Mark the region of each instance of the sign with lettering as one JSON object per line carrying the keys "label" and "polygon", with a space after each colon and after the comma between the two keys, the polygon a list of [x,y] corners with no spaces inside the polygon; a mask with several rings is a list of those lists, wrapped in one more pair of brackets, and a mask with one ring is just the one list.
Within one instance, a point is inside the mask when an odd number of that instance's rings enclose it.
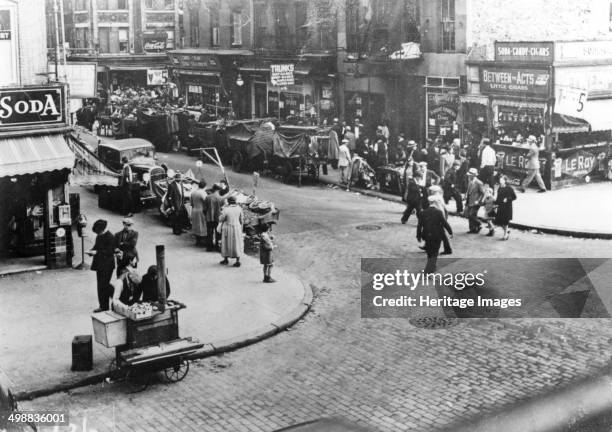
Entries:
{"label": "sign with lettering", "polygon": [[65,96],[63,87],[59,86],[51,87],[11,88],[4,88],[0,89],[0,129],[17,128],[21,126],[34,126],[38,125],[45,126],[65,123]]}
{"label": "sign with lettering", "polygon": [[170,54],[173,63],[181,66],[182,67],[192,68],[196,68],[204,70],[220,71],[219,63],[215,55],[187,54]]}
{"label": "sign with lettering", "polygon": [[275,86],[287,86],[295,84],[294,75],[294,64],[270,64],[271,76],[271,84]]}
{"label": "sign with lettering", "polygon": [[599,66],[560,67],[555,67],[555,88],[560,87],[572,87],[587,90],[590,97],[607,98],[612,97],[612,65],[601,65]]}
{"label": "sign with lettering", "polygon": [[495,41],[495,61],[500,62],[544,63],[552,64],[554,57],[553,53],[554,47],[553,42],[501,42]]}
{"label": "sign with lettering", "polygon": [[[508,145],[494,144],[493,147],[496,152],[498,163],[498,168],[502,174],[506,175],[510,184],[517,186],[524,180],[528,173],[527,166],[529,159],[528,157],[529,149],[521,147]],[[547,152],[541,150],[539,159],[540,163],[540,172],[545,183],[549,186],[550,178],[550,170]]]}
{"label": "sign with lettering", "polygon": [[561,86],[555,86],[555,103],[554,112],[556,113],[584,119],[585,117],[585,108],[588,98],[588,90],[584,89]]}
{"label": "sign with lettering", "polygon": [[147,85],[164,85],[167,81],[167,69],[147,69]]}
{"label": "sign with lettering", "polygon": [[526,96],[547,99],[550,93],[550,74],[548,70],[544,69],[532,69],[493,67],[484,66],[480,68],[480,89],[482,94],[496,94]]}
{"label": "sign with lettering", "polygon": [[427,92],[427,106],[428,120],[427,137],[434,137],[438,135],[446,135],[451,132],[457,119],[459,104],[459,96],[455,93],[439,93]]}
{"label": "sign with lettering", "polygon": [[598,40],[596,41],[579,41],[557,42],[555,46],[555,61],[562,62],[589,61],[604,60],[608,60],[612,59],[612,40]]}
{"label": "sign with lettering", "polygon": [[147,52],[161,52],[166,50],[167,44],[167,33],[163,32],[158,32],[154,33],[147,33],[143,34],[143,40],[144,44],[143,49]]}

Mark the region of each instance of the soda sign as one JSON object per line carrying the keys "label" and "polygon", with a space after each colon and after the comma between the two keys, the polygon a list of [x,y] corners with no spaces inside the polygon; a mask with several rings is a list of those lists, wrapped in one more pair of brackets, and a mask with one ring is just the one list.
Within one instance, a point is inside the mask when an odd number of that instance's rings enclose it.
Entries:
{"label": "soda sign", "polygon": [[17,128],[20,126],[34,126],[38,125],[45,126],[65,123],[65,100],[63,87],[28,87],[24,88],[9,88],[0,90],[0,129]]}

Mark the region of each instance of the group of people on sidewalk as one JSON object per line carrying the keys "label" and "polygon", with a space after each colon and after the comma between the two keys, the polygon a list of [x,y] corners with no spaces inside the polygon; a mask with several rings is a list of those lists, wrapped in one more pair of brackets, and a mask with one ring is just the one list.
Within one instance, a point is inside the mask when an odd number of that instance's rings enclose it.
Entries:
{"label": "group of people on sidewalk", "polygon": [[[157,277],[158,279],[157,269],[155,265],[150,266],[145,274],[140,276],[137,271],[139,257],[137,249],[138,233],[133,227],[134,221],[130,218],[124,218],[122,231],[112,234],[108,229],[108,222],[103,219],[98,219],[91,228],[96,235],[94,246],[86,253],[93,257],[90,269],[96,272],[98,301],[99,305],[93,312],[109,311],[112,302],[119,302],[128,306],[138,302],[152,302],[158,300]],[[170,285],[166,278],[166,298],[170,293]],[[117,270],[113,281],[113,274],[115,269]]]}

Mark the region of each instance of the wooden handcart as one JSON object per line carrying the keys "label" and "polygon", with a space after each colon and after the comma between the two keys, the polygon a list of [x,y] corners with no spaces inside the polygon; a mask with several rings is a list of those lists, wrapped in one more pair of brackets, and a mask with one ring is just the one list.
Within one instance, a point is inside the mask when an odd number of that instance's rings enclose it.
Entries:
{"label": "wooden handcart", "polygon": [[[178,328],[178,310],[185,308],[184,304],[174,301],[168,301],[165,311],[156,313],[152,316],[142,319],[131,319],[112,312],[103,312],[94,315],[94,333],[97,341],[108,347],[115,347],[115,358],[109,366],[109,378],[111,382],[124,382],[134,391],[142,391],[146,389],[154,376],[162,373],[167,382],[178,382],[185,378],[189,371],[189,356],[205,345],[192,338],[180,338]],[[105,335],[100,329],[102,324],[105,328]],[[122,331],[125,336],[121,338]]]}

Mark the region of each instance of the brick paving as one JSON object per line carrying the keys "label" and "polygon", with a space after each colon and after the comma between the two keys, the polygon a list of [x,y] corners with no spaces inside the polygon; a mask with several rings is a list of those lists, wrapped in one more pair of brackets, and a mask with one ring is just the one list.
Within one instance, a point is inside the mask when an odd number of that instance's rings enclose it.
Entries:
{"label": "brick paving", "polygon": [[[303,195],[331,202],[360,202],[359,216],[351,216],[351,208],[339,214],[333,223],[276,233],[281,249],[277,261],[280,267],[292,271],[313,287],[316,295],[312,311],[292,329],[260,343],[234,352],[197,362],[185,380],[176,384],[157,384],[142,393],[126,394],[118,384],[94,386],[21,403],[23,409],[69,409],[74,420],[83,418],[98,431],[168,430],[187,431],[271,431],[291,424],[325,416],[340,416],[383,432],[433,430],[458,421],[478,417],[499,406],[514,403],[593,374],[607,366],[611,355],[612,328],[606,319],[574,319],[465,320],[450,328],[435,330],[420,329],[401,319],[360,319],[359,267],[361,257],[420,257],[414,241],[414,220],[406,226],[399,225],[400,206],[335,190],[301,189]],[[467,222],[453,217],[452,224],[458,233],[453,242],[458,257],[610,257],[612,243],[604,240],[586,240],[513,232],[510,242],[463,234]],[[379,231],[359,231],[354,228],[365,216],[383,228]],[[294,212],[309,211],[298,207]]]}

